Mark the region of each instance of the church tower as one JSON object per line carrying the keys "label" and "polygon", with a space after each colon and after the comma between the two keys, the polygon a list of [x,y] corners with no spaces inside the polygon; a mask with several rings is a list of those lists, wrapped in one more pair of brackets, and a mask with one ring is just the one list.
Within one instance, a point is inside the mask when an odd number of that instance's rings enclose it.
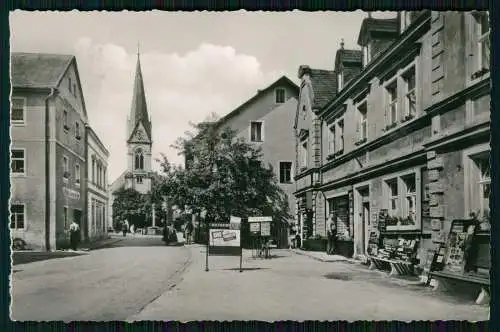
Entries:
{"label": "church tower", "polygon": [[128,116],[127,132],[128,167],[125,178],[125,187],[134,189],[143,194],[151,192],[151,163],[152,133],[151,122],[148,113],[140,61],[140,56],[138,51],[132,102],[129,118]]}

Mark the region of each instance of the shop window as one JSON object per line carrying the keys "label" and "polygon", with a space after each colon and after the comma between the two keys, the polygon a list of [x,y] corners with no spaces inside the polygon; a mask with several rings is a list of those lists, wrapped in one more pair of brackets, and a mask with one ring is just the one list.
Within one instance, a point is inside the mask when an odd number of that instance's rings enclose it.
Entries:
{"label": "shop window", "polygon": [[21,204],[17,203],[15,204],[11,204],[10,209],[11,214],[10,221],[10,228],[13,229],[24,229],[25,225],[25,204]]}
{"label": "shop window", "polygon": [[404,207],[403,213],[403,217],[414,222],[416,218],[416,196],[417,198],[416,189],[416,183],[415,174],[413,174],[402,178],[405,189],[405,199],[403,209]]}
{"label": "shop window", "polygon": [[13,125],[25,124],[26,103],[26,99],[24,98],[17,98],[13,97],[11,103],[12,101],[12,104],[11,121]]}
{"label": "shop window", "polygon": [[418,209],[420,208],[420,189],[416,190],[420,185],[420,176],[417,170],[412,172],[396,176],[392,178],[385,180],[385,188],[384,193],[388,215],[386,221],[387,229],[391,230],[416,229],[420,224]]}
{"label": "shop window", "polygon": [[11,152],[11,172],[14,174],[25,174],[25,150],[23,149],[12,149]]}
{"label": "shop window", "polygon": [[276,103],[280,103],[280,104],[285,102],[285,89],[281,88],[279,88],[275,90],[275,99]]}
{"label": "shop window", "polygon": [[292,163],[290,162],[280,162],[280,183],[291,183],[291,175]]}
{"label": "shop window", "polygon": [[254,121],[252,121],[250,125],[250,141],[253,142],[261,142],[263,141],[262,128],[262,122]]}
{"label": "shop window", "polygon": [[470,199],[469,208],[469,214],[473,214],[479,218],[489,218],[490,209],[491,179],[491,166],[489,158],[489,152],[482,152],[484,153],[477,154],[470,157],[471,165],[472,166],[468,177],[469,183],[469,195]]}
{"label": "shop window", "polygon": [[404,108],[403,121],[407,121],[416,116],[416,94],[415,87],[416,85],[415,68],[412,68],[403,75],[403,79],[405,83],[405,91]]}
{"label": "shop window", "polygon": [[399,214],[398,213],[398,183],[397,179],[391,179],[386,181],[387,187],[388,187],[389,199],[388,209],[390,214],[395,215]]}

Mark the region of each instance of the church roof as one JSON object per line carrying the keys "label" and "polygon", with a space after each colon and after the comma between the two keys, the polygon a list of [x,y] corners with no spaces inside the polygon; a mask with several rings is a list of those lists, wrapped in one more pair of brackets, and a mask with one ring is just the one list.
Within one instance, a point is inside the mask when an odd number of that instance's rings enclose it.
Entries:
{"label": "church roof", "polygon": [[136,128],[142,123],[150,140],[152,139],[151,123],[148,115],[144,84],[141,68],[140,58],[138,53],[135,76],[133,95],[130,114],[130,122],[132,125],[130,126],[128,135],[130,139]]}

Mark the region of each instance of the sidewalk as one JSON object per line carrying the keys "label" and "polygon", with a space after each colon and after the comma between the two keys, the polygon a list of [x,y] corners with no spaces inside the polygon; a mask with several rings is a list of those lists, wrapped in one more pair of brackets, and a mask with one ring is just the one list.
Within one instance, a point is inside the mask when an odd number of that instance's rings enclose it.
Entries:
{"label": "sidewalk", "polygon": [[316,260],[324,262],[347,262],[353,264],[363,264],[363,262],[356,260],[352,258],[347,258],[343,256],[339,255],[329,255],[324,252],[307,251],[299,249],[289,249],[293,252],[299,255],[302,255],[307,256]]}
{"label": "sidewalk", "polygon": [[88,251],[98,249],[103,247],[117,242],[122,241],[122,239],[112,238],[108,238],[97,241],[88,243],[83,243],[79,245],[78,250],[75,251],[71,250],[40,251],[12,251],[12,265],[18,265],[23,264],[50,259],[69,257],[75,256],[84,255],[88,253]]}

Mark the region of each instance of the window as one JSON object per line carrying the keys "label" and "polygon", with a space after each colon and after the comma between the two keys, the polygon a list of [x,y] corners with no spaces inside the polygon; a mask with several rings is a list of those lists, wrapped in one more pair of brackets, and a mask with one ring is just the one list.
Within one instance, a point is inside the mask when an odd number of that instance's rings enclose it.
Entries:
{"label": "window", "polygon": [[416,115],[416,94],[415,89],[416,83],[415,72],[415,68],[412,68],[404,74],[403,77],[405,84],[405,108],[404,121],[408,120],[412,118]]}
{"label": "window", "polygon": [[417,198],[416,189],[416,182],[415,173],[410,175],[402,178],[405,189],[405,200],[403,208],[403,217],[407,218],[411,220],[415,221],[416,217],[416,196]]}
{"label": "window", "polygon": [[391,179],[386,181],[387,187],[388,187],[389,199],[388,210],[390,215],[397,215],[398,213],[398,182],[396,177],[395,179]]}
{"label": "window", "polygon": [[11,152],[11,172],[13,173],[20,174],[24,174],[25,172],[25,150],[21,149],[12,149]]}
{"label": "window", "polygon": [[388,214],[386,224],[388,230],[410,230],[417,229],[420,225],[420,208],[421,194],[420,169],[415,169],[414,171],[401,173],[390,178],[384,180],[384,188],[383,195]]}
{"label": "window", "polygon": [[338,91],[341,91],[343,87],[344,81],[343,83],[343,79],[344,77],[343,72],[339,72],[337,75]]}
{"label": "window", "polygon": [[76,98],[76,92],[77,94],[76,88],[76,84],[73,84],[73,94]]}
{"label": "window", "polygon": [[386,113],[386,123],[388,127],[393,127],[397,122],[397,86],[396,82],[394,82],[386,87],[387,94],[388,98],[388,103]]}
{"label": "window", "polygon": [[138,184],[142,184],[143,182],[143,178],[141,176],[137,176],[136,180]]}
{"label": "window", "polygon": [[335,124],[328,126],[328,152],[330,155],[335,153],[335,128],[336,124]]}
{"label": "window", "polygon": [[26,99],[24,98],[12,98],[12,109],[11,118],[12,124],[24,124],[25,122],[25,113]]}
{"label": "window", "polygon": [[142,149],[140,149],[140,148],[136,150],[135,155],[135,169],[140,169],[140,170],[144,169],[144,158],[143,154]]}
{"label": "window", "polygon": [[301,154],[300,152],[301,158],[301,168],[307,168],[308,162],[308,146],[307,139],[301,142]]}
{"label": "window", "polygon": [[262,136],[262,122],[251,122],[251,131],[250,136],[251,134],[250,140],[253,142],[261,142],[263,141]]}
{"label": "window", "polygon": [[70,175],[69,172],[69,159],[65,156],[63,156],[63,177],[66,179],[68,179]]}
{"label": "window", "polygon": [[68,122],[68,113],[65,109],[63,112],[63,125],[65,130],[68,130],[69,129]]}
{"label": "window", "polygon": [[24,204],[20,204],[16,203],[18,204],[11,204],[10,209],[11,214],[10,223],[10,228],[13,229],[24,229],[25,225],[25,206]]}
{"label": "window", "polygon": [[367,45],[363,47],[363,64],[365,68],[371,60],[371,53],[370,55],[371,49],[371,44],[367,44]]}
{"label": "window", "polygon": [[68,227],[68,209],[65,205],[63,208],[63,216],[64,228],[67,229]]}
{"label": "window", "polygon": [[290,162],[280,162],[280,183],[291,183],[291,175],[292,163]]}
{"label": "window", "polygon": [[477,45],[477,71],[489,71],[490,63],[490,37],[489,12],[485,11],[474,11],[473,14],[475,26]]}
{"label": "window", "polygon": [[80,130],[80,126],[79,122],[76,122],[75,125],[75,138],[79,140],[81,139]]}
{"label": "window", "polygon": [[482,153],[472,157],[473,165],[473,169],[470,175],[470,179],[472,187],[471,194],[470,194],[472,201],[470,211],[481,217],[488,215],[490,210],[489,206],[490,204],[491,182],[491,166],[489,158],[489,153]]}
{"label": "window", "polygon": [[95,176],[96,162],[94,158],[92,160],[92,183],[94,183],[95,185],[96,181]]}
{"label": "window", "polygon": [[285,89],[279,88],[275,90],[275,97],[276,103],[284,103],[285,101]]}
{"label": "window", "polygon": [[72,81],[70,76],[68,79],[68,88],[70,92],[71,94],[72,92]]}
{"label": "window", "polygon": [[367,139],[367,105],[366,103],[362,103],[357,109],[358,109],[358,117],[359,121],[358,125],[359,141],[356,143],[362,143],[366,141]]}
{"label": "window", "polygon": [[103,170],[103,187],[107,186],[106,185],[106,167],[104,167]]}
{"label": "window", "polygon": [[75,164],[75,183],[79,185],[80,183],[80,166],[79,164]]}
{"label": "window", "polygon": [[336,125],[336,130],[337,136],[335,140],[336,144],[337,144],[336,149],[336,153],[342,154],[344,147],[344,120],[342,119],[338,121]]}

